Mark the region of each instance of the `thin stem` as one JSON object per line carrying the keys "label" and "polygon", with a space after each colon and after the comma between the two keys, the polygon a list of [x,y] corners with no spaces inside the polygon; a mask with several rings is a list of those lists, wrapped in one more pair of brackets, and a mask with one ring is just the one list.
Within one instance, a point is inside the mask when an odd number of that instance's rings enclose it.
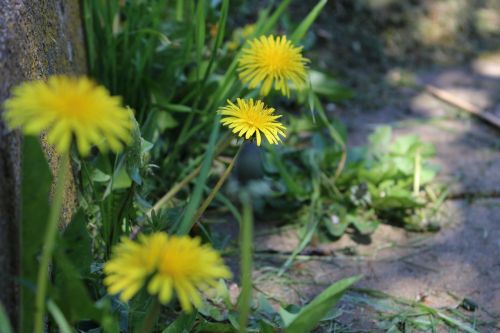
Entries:
{"label": "thin stem", "polygon": [[[187,176],[182,180],[174,185],[166,194],[159,199],[149,211],[146,212],[147,216],[151,216],[153,211],[157,211],[166,205],[170,200],[174,198],[176,194],[186,186],[198,175],[201,170],[201,164]],[[219,143],[216,151],[215,156],[218,156],[230,143],[230,137],[226,135]]]}
{"label": "thin stem", "polygon": [[245,190],[241,195],[240,199],[241,199],[243,206],[243,213],[242,224],[240,227],[241,256],[240,263],[240,278],[242,289],[238,302],[239,314],[239,332],[243,333],[247,332],[248,319],[250,311],[252,292],[252,259],[253,219],[252,204],[248,193]]}
{"label": "thin stem", "polygon": [[148,312],[143,322],[140,330],[138,331],[141,333],[147,333],[151,332],[155,325],[156,325],[160,311],[161,305],[157,298],[155,297],[153,298],[153,302],[149,307]]}
{"label": "thin stem", "polygon": [[58,228],[58,224],[63,202],[63,197],[65,190],[66,181],[68,177],[69,167],[69,153],[64,153],[60,156],[54,195],[52,201],[51,208],[48,220],[41,260],[39,266],[37,283],[36,304],[34,322],[34,333],[42,333],[44,324],[45,306],[45,301],[47,289],[49,264],[50,265],[55,243]]}
{"label": "thin stem", "polygon": [[420,181],[421,175],[421,167],[422,169],[421,162],[421,154],[420,149],[417,149],[415,156],[414,178],[413,187],[413,193],[416,197],[419,194],[420,190],[420,185],[421,179]]}
{"label": "thin stem", "polygon": [[240,153],[242,149],[243,145],[240,145],[237,152],[224,172],[212,190],[197,211],[195,215],[194,222],[198,220],[202,215],[208,207],[213,200],[215,196],[218,192],[231,172]]}
{"label": "thin stem", "polygon": [[201,169],[201,165],[200,165],[181,181],[177,183],[159,200],[155,203],[155,204],[147,213],[148,216],[152,216],[151,215],[153,211],[157,211],[168,203],[171,199],[175,197],[176,194],[197,176]]}

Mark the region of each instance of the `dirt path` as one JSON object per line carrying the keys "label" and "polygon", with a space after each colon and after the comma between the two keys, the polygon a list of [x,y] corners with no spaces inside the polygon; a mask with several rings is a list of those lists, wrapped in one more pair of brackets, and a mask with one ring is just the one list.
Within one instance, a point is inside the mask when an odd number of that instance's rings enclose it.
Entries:
{"label": "dirt path", "polygon": [[[300,256],[283,279],[260,279],[257,287],[268,295],[293,303],[305,302],[335,280],[357,274],[365,275],[358,287],[375,289],[397,297],[420,301],[436,308],[457,308],[463,298],[473,300],[479,307],[475,314],[486,323],[477,329],[481,332],[500,332],[500,131],[471,117],[415,87],[406,87],[395,84],[392,92],[399,95],[398,102],[385,108],[373,111],[349,109],[336,112],[348,126],[351,144],[361,144],[376,125],[389,124],[394,127],[396,134],[414,133],[437,147],[436,163],[442,167],[441,179],[449,185],[450,195],[442,210],[445,225],[440,232],[433,234],[411,233],[401,229],[383,225],[365,242],[357,242],[346,235],[337,242],[323,246],[322,251],[333,255],[320,257]],[[462,98],[488,110],[500,106],[500,55],[479,60],[469,66],[416,74],[419,84],[431,84],[452,91]],[[299,241],[294,229],[257,237],[259,268],[268,264],[281,265]],[[345,301],[344,314],[339,318],[354,330],[363,329],[374,332],[378,331],[374,313]],[[257,278],[263,274],[263,269],[255,272]],[[294,283],[286,283],[290,278]]]}

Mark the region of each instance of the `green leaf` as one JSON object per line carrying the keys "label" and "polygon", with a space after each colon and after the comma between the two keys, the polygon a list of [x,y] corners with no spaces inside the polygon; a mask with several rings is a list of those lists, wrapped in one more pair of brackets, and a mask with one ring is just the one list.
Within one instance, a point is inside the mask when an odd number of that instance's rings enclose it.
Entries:
{"label": "green leaf", "polygon": [[322,72],[314,70],[309,70],[309,76],[313,92],[318,95],[325,97],[332,101],[337,101],[352,98],[353,94],[352,90],[349,89],[341,84],[334,78]]}
{"label": "green leaf", "polygon": [[368,219],[368,216],[356,215],[348,215],[348,219],[361,234],[366,235],[373,233],[377,228],[380,222],[374,219]]}
{"label": "green leaf", "polygon": [[114,173],[113,177],[112,190],[116,190],[125,189],[129,188],[132,184],[132,180],[129,174],[126,170],[125,168],[120,168]]}
{"label": "green leaf", "polygon": [[105,332],[118,332],[118,322],[113,316],[110,311],[110,307],[105,304],[98,305],[93,302],[83,282],[82,277],[77,269],[64,253],[63,249],[60,248],[55,255],[55,266],[56,270],[54,279],[56,288],[52,292],[55,302],[61,310],[68,322],[73,323],[84,320],[92,320],[100,323]]}
{"label": "green leaf", "polygon": [[72,333],[74,332],[68,322],[59,308],[51,299],[47,303],[47,308],[57,324],[61,333]]}
{"label": "green leaf", "polygon": [[211,332],[216,333],[228,333],[237,332],[237,331],[231,324],[221,323],[217,323],[205,321],[197,325],[195,333],[196,332],[200,332],[207,333]]}
{"label": "green leaf", "polygon": [[111,178],[111,176],[107,174],[96,168],[95,168],[90,176],[91,180],[94,182],[108,182]]}
{"label": "green leaf", "polygon": [[75,267],[82,276],[87,276],[90,272],[90,267],[93,261],[91,246],[92,241],[86,227],[87,223],[86,217],[82,210],[78,210],[73,217],[71,222],[64,231],[62,238],[62,243],[65,250],[64,251],[69,260],[74,263],[79,263]]}
{"label": "green leaf", "polygon": [[289,171],[289,170],[284,164],[282,156],[279,156],[277,152],[273,146],[266,150],[270,153],[271,160],[277,169],[285,184],[288,190],[292,195],[296,197],[300,197],[304,195],[304,190]]}
{"label": "green leaf", "polygon": [[253,246],[252,242],[253,238],[253,218],[252,203],[250,197],[247,192],[241,192],[240,199],[243,206],[242,219],[242,223],[240,226],[240,270],[241,292],[238,298],[239,322],[239,327],[246,328],[248,324],[252,299],[252,260]]}
{"label": "green leaf", "polygon": [[[289,317],[287,318],[288,324],[285,329],[285,333],[302,333],[311,331],[337,303],[343,294],[350,286],[358,281],[362,277],[358,276],[353,277],[341,280],[330,286],[319,295],[310,303],[301,309],[299,313],[292,319]],[[280,314],[282,313],[280,308]]]}
{"label": "green leaf", "polygon": [[279,309],[279,313],[283,321],[285,327],[287,327],[292,324],[294,320],[298,317],[298,313],[292,313],[288,311],[281,307]]}
{"label": "green leaf", "polygon": [[178,126],[178,122],[170,113],[166,112],[159,112],[157,115],[157,119],[156,119],[159,130],[162,132],[168,129],[174,128]]}
{"label": "green leaf", "polygon": [[5,333],[11,333],[13,332],[12,329],[9,319],[5,310],[2,303],[0,301],[0,332]]}
{"label": "green leaf", "polygon": [[396,157],[393,158],[393,161],[398,170],[402,172],[404,174],[408,176],[413,175],[415,167],[415,163],[414,158],[409,155],[408,156]]}
{"label": "green leaf", "polygon": [[215,152],[215,148],[220,127],[220,115],[216,115],[214,119],[208,144],[200,173],[196,180],[194,190],[183,216],[177,233],[181,235],[187,234],[190,230],[195,221],[193,219],[200,203],[202,198],[203,189],[207,180],[211,167]]}
{"label": "green leaf", "polygon": [[349,224],[346,218],[346,209],[344,206],[337,204],[333,204],[330,208],[326,213],[322,220],[323,224],[330,235],[334,237],[339,237],[343,235]]}
{"label": "green leaf", "polygon": [[[37,137],[26,136],[23,141],[22,148],[21,177],[22,175],[21,196],[22,201],[21,208],[21,242],[20,246],[22,250],[21,255],[21,270],[20,274],[21,278],[29,283],[34,283],[36,280],[38,264],[37,257],[41,249],[44,234],[49,212],[49,196],[52,177],[45,157]],[[32,315],[35,311],[34,286],[32,291],[23,286],[20,291],[21,297],[21,310],[20,319],[22,332],[29,332],[33,331]]]}
{"label": "green leaf", "polygon": [[196,12],[196,16],[195,25],[196,26],[195,33],[196,59],[197,69],[196,67],[197,80],[200,80],[201,76],[201,71],[200,64],[202,63],[202,59],[203,51],[205,43],[206,24],[205,19],[205,0],[198,0]]}
{"label": "green leaf", "polygon": [[55,260],[56,266],[55,280],[56,290],[58,297],[55,297],[56,302],[60,305],[66,318],[73,323],[83,319],[99,319],[100,315],[99,311],[94,306],[85,287],[82,282],[82,277],[77,269],[60,249],[56,254]]}
{"label": "green leaf", "polygon": [[433,168],[427,167],[428,168],[424,168],[421,170],[420,179],[420,184],[426,184],[432,181],[435,177],[438,171]]}
{"label": "green leaf", "polygon": [[292,34],[290,39],[295,43],[298,43],[303,37],[312,24],[316,19],[327,2],[327,0],[320,0],[317,4],[311,11],[303,20],[295,30]]}
{"label": "green leaf", "polygon": [[272,333],[276,332],[276,330],[272,325],[268,323],[263,320],[260,320],[258,323],[260,331],[258,332],[263,333]]}
{"label": "green leaf", "polygon": [[388,151],[392,135],[392,128],[389,126],[381,126],[376,129],[368,138],[370,145],[370,151],[373,155],[378,157],[384,154]]}
{"label": "green leaf", "polygon": [[420,141],[416,135],[407,135],[399,138],[395,141],[391,147],[391,153],[397,154],[399,155],[414,154],[414,150],[420,145]]}
{"label": "green leaf", "polygon": [[197,314],[198,313],[194,312],[190,314],[184,314],[180,315],[177,319],[166,328],[161,332],[163,333],[186,333],[191,332],[194,325]]}
{"label": "green leaf", "polygon": [[278,20],[288,6],[290,2],[290,0],[282,0],[279,5],[270,17],[265,16],[260,18],[256,26],[255,36],[257,36],[261,34],[268,34],[276,24]]}

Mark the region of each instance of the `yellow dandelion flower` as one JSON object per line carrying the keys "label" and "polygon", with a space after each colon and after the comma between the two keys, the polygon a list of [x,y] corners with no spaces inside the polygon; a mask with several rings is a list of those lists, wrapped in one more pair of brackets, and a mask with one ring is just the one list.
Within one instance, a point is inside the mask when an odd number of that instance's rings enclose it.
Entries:
{"label": "yellow dandelion flower", "polygon": [[115,247],[112,259],[105,264],[104,271],[107,276],[104,281],[110,294],[120,294],[120,298],[124,301],[129,301],[147,282],[147,291],[152,295],[157,295],[161,303],[166,304],[172,299],[174,291],[184,311],[189,313],[192,309],[192,305],[199,308],[202,304],[200,293],[210,287],[216,287],[219,278],[231,278],[231,272],[224,264],[219,254],[208,245],[202,245],[200,239],[186,236],[169,236],[161,231],[148,236],[141,235],[137,242],[125,239]]}
{"label": "yellow dandelion flower", "polygon": [[142,287],[146,281],[157,269],[159,259],[168,240],[167,236],[162,233],[158,233],[148,236],[140,235],[138,243],[125,237],[122,240],[113,250],[113,258],[105,264],[104,271],[107,276],[103,282],[108,286],[108,291],[112,294],[116,294],[121,293],[120,298],[124,301],[130,300]]}
{"label": "yellow dandelion flower", "polygon": [[121,106],[121,98],[111,96],[105,88],[84,77],[52,76],[46,81],[34,81],[24,83],[13,89],[12,97],[5,102],[5,120],[10,128],[21,128],[26,135],[38,135],[46,131],[48,142],[54,145],[60,153],[67,152],[74,137],[80,154],[84,156],[88,154],[92,145],[96,145],[105,152],[109,147],[112,151],[119,152],[124,144],[130,142],[130,131],[132,127],[131,111]]}
{"label": "yellow dandelion flower", "polygon": [[268,36],[264,36],[248,41],[248,47],[243,49],[243,53],[239,61],[239,78],[252,89],[261,85],[260,94],[264,96],[268,95],[274,83],[274,89],[280,91],[284,96],[289,96],[289,86],[290,80],[298,89],[302,89],[306,84],[307,79],[306,64],[309,60],[303,57],[301,53],[302,47],[296,47],[284,36],[275,37],[272,35]]}
{"label": "yellow dandelion flower", "polygon": [[248,24],[243,27],[241,34],[243,38],[247,38],[251,36],[255,31],[255,24]]}
{"label": "yellow dandelion flower", "polygon": [[171,236],[168,243],[164,249],[163,256],[160,258],[157,272],[152,278],[148,286],[148,291],[152,294],[158,294],[161,303],[166,303],[171,299],[172,293],[172,289],[174,289],[184,311],[189,312],[193,303],[196,307],[201,306],[201,299],[199,292],[207,289],[210,287],[217,287],[219,278],[231,278],[231,271],[225,266],[219,254],[208,245],[202,245],[200,239],[196,238]]}
{"label": "yellow dandelion flower", "polygon": [[262,101],[258,100],[254,102],[254,99],[245,100],[237,98],[237,105],[228,100],[228,105],[219,109],[219,113],[224,116],[221,120],[222,125],[229,127],[233,133],[237,133],[241,137],[245,134],[245,139],[249,139],[255,134],[257,145],[260,146],[261,142],[261,133],[264,135],[270,144],[277,144],[282,141],[280,136],[287,137],[283,131],[287,129],[277,119],[282,116],[274,114],[275,109],[266,107]]}

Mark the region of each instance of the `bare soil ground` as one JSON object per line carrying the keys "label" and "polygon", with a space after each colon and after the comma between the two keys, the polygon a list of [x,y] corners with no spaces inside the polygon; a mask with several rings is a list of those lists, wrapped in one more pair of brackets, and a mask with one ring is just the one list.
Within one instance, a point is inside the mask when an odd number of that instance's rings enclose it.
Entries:
{"label": "bare soil ground", "polygon": [[[458,308],[464,298],[472,300],[479,306],[475,313],[482,322],[478,327],[480,332],[500,332],[500,141],[499,130],[472,117],[432,96],[420,88],[419,84],[431,84],[452,92],[461,98],[488,110],[495,110],[500,104],[500,54],[481,58],[464,66],[416,73],[415,79],[418,84],[411,87],[394,85],[392,93],[398,95],[397,102],[376,110],[357,109],[352,106],[346,109],[334,111],[334,115],[340,117],[348,127],[351,144],[361,144],[376,125],[390,124],[398,135],[414,133],[437,147],[437,156],[434,162],[442,167],[441,180],[449,186],[450,194],[442,209],[441,217],[444,227],[437,233],[414,233],[386,225],[381,225],[370,238],[361,239],[345,234],[339,241],[329,244],[312,245],[302,253],[327,253],[323,256],[301,255],[283,279],[262,278],[256,287],[261,291],[286,303],[299,303],[306,302],[328,285],[342,278],[358,274],[365,276],[357,287],[374,289],[394,296],[416,301],[437,308]],[[268,265],[280,265],[299,243],[299,236],[292,228],[259,235],[255,243],[260,254],[255,275],[258,280]],[[339,318],[353,330],[384,331],[378,327],[376,311],[353,305],[346,301],[344,315]]]}

